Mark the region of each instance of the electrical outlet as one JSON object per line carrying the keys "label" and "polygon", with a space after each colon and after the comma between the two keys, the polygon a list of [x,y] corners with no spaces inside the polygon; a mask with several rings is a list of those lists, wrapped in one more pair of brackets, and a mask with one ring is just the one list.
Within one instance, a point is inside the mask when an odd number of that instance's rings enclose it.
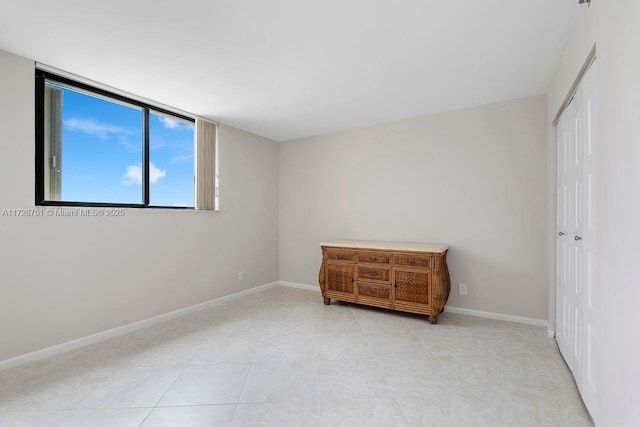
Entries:
{"label": "electrical outlet", "polygon": [[245,273],[243,272],[239,272],[238,279],[239,282],[243,282],[245,279]]}
{"label": "electrical outlet", "polygon": [[467,295],[467,284],[462,284],[462,282],[459,286],[458,293],[461,295]]}

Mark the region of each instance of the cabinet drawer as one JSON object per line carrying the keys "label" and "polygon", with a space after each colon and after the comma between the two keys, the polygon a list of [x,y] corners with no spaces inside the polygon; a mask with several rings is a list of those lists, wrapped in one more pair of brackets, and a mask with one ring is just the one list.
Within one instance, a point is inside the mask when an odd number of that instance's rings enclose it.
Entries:
{"label": "cabinet drawer", "polygon": [[357,271],[357,275],[358,279],[371,280],[381,281],[386,282],[390,282],[390,271],[389,269],[359,265],[358,264]]}
{"label": "cabinet drawer", "polygon": [[358,282],[358,294],[361,296],[366,296],[370,297],[383,299],[388,300],[390,297],[390,285],[377,284],[361,282]]}
{"label": "cabinet drawer", "polygon": [[327,258],[330,260],[353,261],[355,261],[355,252],[351,251],[332,250],[328,250],[327,253]]}
{"label": "cabinet drawer", "polygon": [[394,255],[395,266],[399,266],[416,267],[432,269],[432,257],[428,255]]}
{"label": "cabinet drawer", "polygon": [[384,264],[390,264],[390,255],[386,254],[375,253],[367,252],[358,252],[358,262],[361,263]]}

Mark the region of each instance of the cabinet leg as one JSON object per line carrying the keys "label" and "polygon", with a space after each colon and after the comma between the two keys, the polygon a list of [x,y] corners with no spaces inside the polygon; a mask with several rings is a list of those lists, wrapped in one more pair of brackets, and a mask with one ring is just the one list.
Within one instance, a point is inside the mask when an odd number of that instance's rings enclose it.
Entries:
{"label": "cabinet leg", "polygon": [[429,315],[428,318],[429,323],[432,324],[437,324],[438,322],[438,316],[436,315]]}
{"label": "cabinet leg", "polygon": [[324,298],[324,304],[326,305],[330,305],[330,303],[331,299],[329,298]]}

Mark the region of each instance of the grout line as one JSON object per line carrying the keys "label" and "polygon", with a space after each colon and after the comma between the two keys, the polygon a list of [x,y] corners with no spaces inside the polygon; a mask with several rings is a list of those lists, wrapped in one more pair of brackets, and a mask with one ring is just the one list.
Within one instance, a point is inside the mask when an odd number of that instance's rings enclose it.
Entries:
{"label": "grout line", "polygon": [[350,305],[351,310],[361,331],[361,333],[369,346],[374,356],[375,361],[384,377],[388,388],[401,413],[403,418],[406,422],[408,427],[410,424],[408,418],[393,389],[390,384],[390,382],[386,373],[379,361],[377,352],[375,351],[363,329],[358,317],[353,309],[352,305]]}
{"label": "grout line", "polygon": [[[437,361],[447,369],[437,356],[436,354],[432,352],[422,339],[418,336],[408,324],[405,318],[401,318],[402,323],[404,324],[409,333],[413,335],[422,345],[428,353],[434,357]],[[400,404],[397,396],[394,391],[394,397],[398,403],[399,406],[408,425],[411,425],[402,405]],[[429,327],[434,326],[427,323],[426,326]],[[426,318],[425,321],[426,323]]]}
{"label": "grout line", "polygon": [[[240,394],[239,392],[238,397],[234,406],[233,413],[229,422],[229,426],[232,424],[235,417],[238,406],[241,404],[239,401],[246,386],[246,383],[249,376],[254,366],[257,352],[257,349],[254,348],[254,351],[252,359],[251,364],[250,364],[244,379],[242,388],[240,390]],[[254,402],[250,402],[248,403],[252,403]]]}
{"label": "grout line", "polygon": [[314,364],[315,381],[316,395],[317,412],[318,416],[317,421],[320,427],[321,423],[320,402],[319,404],[320,398],[318,384],[318,376],[317,359],[316,334],[314,330],[312,342],[313,344],[314,356],[313,354]]}
{"label": "grout line", "polygon": [[[76,402],[70,410],[79,410],[82,408],[78,408],[78,405],[90,395],[100,387],[107,383],[112,377],[113,379],[113,372],[111,375],[99,384],[93,388],[84,396],[77,402]],[[95,366],[97,367],[92,367],[90,368],[92,371],[96,369],[103,369],[106,367],[100,366]],[[119,369],[120,371],[121,367],[116,367],[118,371]]]}
{"label": "grout line", "polygon": [[154,406],[154,408],[150,408],[148,413],[147,414],[143,419],[138,426],[138,427],[142,427],[142,426],[146,421],[155,408]]}
{"label": "grout line", "polygon": [[[197,350],[195,351],[178,375],[156,403],[152,409],[143,420],[138,427],[141,427],[147,419],[154,409],[158,408],[158,405],[161,401],[171,389],[189,366],[191,366],[191,363],[200,352],[204,349],[208,342],[208,338],[207,340],[203,340],[203,342]],[[188,314],[184,314],[186,315],[178,318],[169,320],[169,322],[173,322],[185,317]]]}
{"label": "grout line", "polygon": [[186,364],[179,373],[171,384],[166,390],[163,394],[156,402],[156,403],[152,409],[147,415],[140,425],[141,426],[146,420],[153,410],[157,408],[158,403],[165,397],[168,392],[174,385],[189,365],[187,364]]}

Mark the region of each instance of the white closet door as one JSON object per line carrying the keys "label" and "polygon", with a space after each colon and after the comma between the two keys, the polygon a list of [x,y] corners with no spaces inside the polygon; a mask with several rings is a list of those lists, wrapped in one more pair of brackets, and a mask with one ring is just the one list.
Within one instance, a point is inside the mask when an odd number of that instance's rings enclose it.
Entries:
{"label": "white closet door", "polygon": [[573,292],[572,287],[574,270],[570,268],[572,256],[571,255],[572,245],[569,239],[573,237],[573,213],[574,201],[573,187],[571,183],[572,173],[571,160],[573,156],[573,142],[574,137],[573,116],[573,102],[571,102],[564,111],[557,125],[557,258],[556,285],[556,338],[560,351],[564,357],[570,369],[573,369],[574,322],[572,321],[574,310]]}
{"label": "white closet door", "polygon": [[571,143],[573,147],[573,155],[570,161],[571,174],[570,183],[573,189],[573,200],[572,234],[564,237],[570,247],[571,257],[569,264],[572,271],[572,281],[571,286],[573,305],[573,313],[571,317],[573,323],[574,335],[572,352],[573,356],[572,369],[578,388],[582,390],[583,352],[583,301],[584,263],[582,237],[584,212],[583,159],[584,130],[582,85],[580,85],[574,97],[572,119],[574,131]]}
{"label": "white closet door", "polygon": [[584,213],[581,238],[584,274],[582,298],[583,315],[582,332],[583,341],[582,346],[582,368],[581,391],[583,399],[591,415],[595,419],[595,398],[596,390],[595,377],[594,342],[595,338],[593,325],[596,318],[595,278],[596,254],[596,242],[595,229],[596,225],[595,204],[595,180],[596,112],[597,101],[596,92],[596,64],[594,63],[584,77],[582,82],[583,112],[584,119],[583,124],[583,209]]}
{"label": "white closet door", "polygon": [[594,343],[595,337],[593,325],[596,317],[595,276],[596,254],[595,219],[595,149],[596,139],[595,122],[596,106],[595,65],[592,65],[583,78],[571,102],[562,114],[557,126],[557,232],[557,251],[556,296],[557,300],[556,339],[561,352],[573,374],[586,406],[595,420],[595,380]]}

